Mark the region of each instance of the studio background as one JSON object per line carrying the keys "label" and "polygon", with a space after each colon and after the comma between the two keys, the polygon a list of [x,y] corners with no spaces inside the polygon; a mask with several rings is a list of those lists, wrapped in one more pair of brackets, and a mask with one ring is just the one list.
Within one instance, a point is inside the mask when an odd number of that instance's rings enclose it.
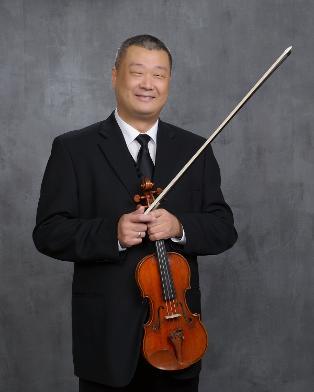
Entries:
{"label": "studio background", "polygon": [[37,252],[31,239],[42,177],[54,137],[69,130],[77,129],[106,118],[115,107],[110,77],[116,49],[125,38],[135,34],[150,33],[165,41],[175,56],[171,95],[161,118],[207,137],[226,116],[261,75],[288,46],[294,45],[293,53],[215,141],[213,147],[221,168],[223,192],[234,213],[239,239],[235,246],[223,255],[200,258],[203,314],[210,342],[201,373],[200,392],[310,392],[314,386],[314,265],[313,261],[314,213],[314,139],[313,26],[314,2],[309,0],[204,0],[200,1],[90,0],[0,0],[0,117],[1,221],[0,306],[0,390],[4,392],[76,392],[78,388],[73,372],[71,345],[71,299],[72,263],[51,260]]}

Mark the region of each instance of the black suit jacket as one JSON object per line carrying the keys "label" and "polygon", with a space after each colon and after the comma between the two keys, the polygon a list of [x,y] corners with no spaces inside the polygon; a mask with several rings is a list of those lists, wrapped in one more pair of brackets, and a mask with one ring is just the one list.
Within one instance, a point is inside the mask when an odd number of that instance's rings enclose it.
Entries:
{"label": "black suit jacket", "polygon": [[[56,259],[75,262],[72,289],[72,311],[73,355],[75,374],[82,378],[116,387],[128,384],[134,373],[141,346],[143,327],[147,313],[147,303],[143,301],[135,281],[135,269],[139,261],[146,255],[154,252],[153,244],[146,240],[140,245],[119,253],[117,239],[117,223],[120,216],[135,209],[133,198],[140,188],[134,161],[127,148],[121,131],[112,113],[106,120],[83,129],[66,133],[55,138],[42,183],[35,228],[33,234],[34,243],[39,251]],[[200,298],[197,261],[196,255],[217,254],[232,246],[238,237],[233,225],[233,216],[221,193],[219,167],[209,146],[170,192],[162,203],[162,207],[176,215],[182,223],[186,234],[186,244],[182,246],[170,241],[166,241],[168,249],[178,251],[188,259],[191,270],[191,287],[187,299],[192,311],[200,313]],[[157,150],[154,179],[156,186],[164,188],[204,141],[202,137],[160,121],[157,136]],[[182,372],[177,376],[188,377],[196,375],[200,368],[199,363]]]}

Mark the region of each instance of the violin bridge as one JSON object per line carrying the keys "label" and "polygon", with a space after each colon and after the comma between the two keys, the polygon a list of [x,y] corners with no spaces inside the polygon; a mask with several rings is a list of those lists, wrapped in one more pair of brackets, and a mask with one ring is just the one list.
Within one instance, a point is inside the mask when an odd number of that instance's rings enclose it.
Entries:
{"label": "violin bridge", "polygon": [[164,316],[166,320],[178,318],[182,316],[180,313],[177,313],[173,314]]}

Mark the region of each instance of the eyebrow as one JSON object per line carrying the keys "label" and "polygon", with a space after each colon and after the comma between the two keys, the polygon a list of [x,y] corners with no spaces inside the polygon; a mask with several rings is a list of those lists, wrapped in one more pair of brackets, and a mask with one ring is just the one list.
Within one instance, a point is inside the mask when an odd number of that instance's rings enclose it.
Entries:
{"label": "eyebrow", "polygon": [[[136,66],[141,66],[143,67],[144,65],[140,63],[131,63],[130,62],[129,67]],[[167,70],[167,67],[158,65],[153,68],[163,69],[161,70]]]}

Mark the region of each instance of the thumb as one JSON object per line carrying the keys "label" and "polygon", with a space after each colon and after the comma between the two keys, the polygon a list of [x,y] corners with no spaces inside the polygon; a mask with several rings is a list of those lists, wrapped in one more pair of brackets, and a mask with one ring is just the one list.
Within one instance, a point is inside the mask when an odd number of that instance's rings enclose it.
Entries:
{"label": "thumb", "polygon": [[135,209],[134,214],[143,214],[145,210],[145,207],[140,205],[139,204],[136,208],[136,211]]}

